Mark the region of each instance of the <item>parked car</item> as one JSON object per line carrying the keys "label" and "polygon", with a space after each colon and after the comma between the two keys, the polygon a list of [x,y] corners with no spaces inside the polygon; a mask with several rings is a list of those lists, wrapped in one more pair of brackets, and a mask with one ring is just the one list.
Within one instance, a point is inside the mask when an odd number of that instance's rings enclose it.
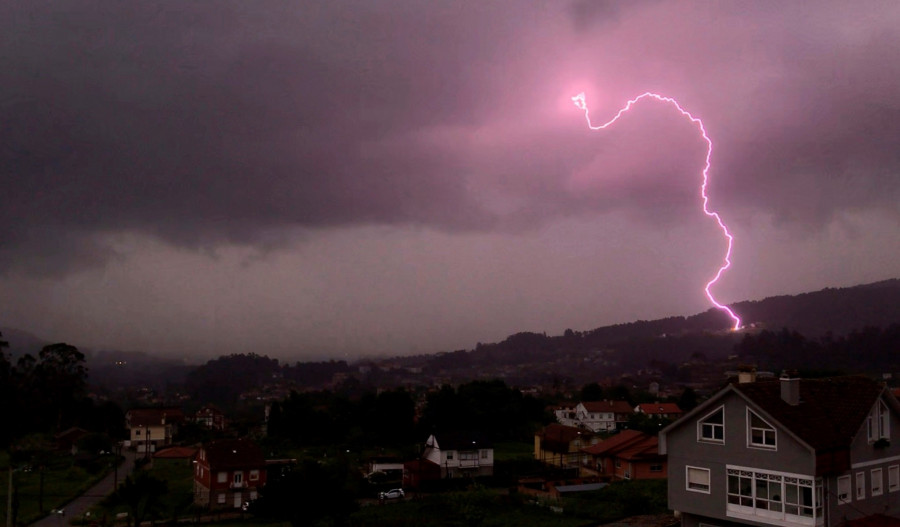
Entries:
{"label": "parked car", "polygon": [[405,494],[403,489],[392,489],[385,492],[381,492],[379,495],[379,499],[393,499],[404,498]]}

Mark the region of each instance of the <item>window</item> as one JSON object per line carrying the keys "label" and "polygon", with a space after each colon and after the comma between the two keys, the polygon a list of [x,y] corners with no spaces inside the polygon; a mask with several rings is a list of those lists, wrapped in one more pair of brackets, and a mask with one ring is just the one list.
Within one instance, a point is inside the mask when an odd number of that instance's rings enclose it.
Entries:
{"label": "window", "polygon": [[235,485],[239,485],[242,483],[243,477],[243,473],[239,471],[238,471],[233,474],[233,482]]}
{"label": "window", "polygon": [[823,510],[823,491],[821,482],[808,477],[792,474],[761,471],[739,467],[728,467],[727,472],[727,515],[734,517],[755,520],[760,517],[812,525],[817,518],[822,518]]}
{"label": "window", "polygon": [[615,467],[617,468],[621,468],[621,460],[617,458],[616,460],[615,458]]}
{"label": "window", "polygon": [[900,490],[900,465],[891,465],[888,470],[888,488],[889,492],[895,492]]}
{"label": "window", "polygon": [[861,500],[865,498],[865,472],[857,472],[856,475],[856,499]]}
{"label": "window", "polygon": [[663,470],[663,465],[661,464],[651,464],[649,467],[649,471],[652,472],[662,472]]}
{"label": "window", "polygon": [[251,470],[249,474],[249,480],[252,481],[257,481],[259,478],[259,470]]}
{"label": "window", "polygon": [[747,412],[748,428],[748,445],[754,447],[772,449],[776,448],[776,430],[764,420],[748,408]]}
{"label": "window", "polygon": [[134,433],[136,437],[141,435],[141,429],[135,429]]}
{"label": "window", "polygon": [[447,460],[452,460],[454,459],[454,455],[453,451],[448,451],[447,454]]}
{"label": "window", "polygon": [[813,497],[813,486],[805,485],[800,478],[786,477],[784,481],[784,501],[786,514],[810,518],[813,517],[814,502]]}
{"label": "window", "polygon": [[724,407],[719,407],[698,422],[698,440],[708,442],[724,443]]}
{"label": "window", "polygon": [[871,469],[871,496],[877,496],[883,494],[883,472],[881,468]]}
{"label": "window", "polygon": [[227,482],[227,473],[221,471],[217,473],[217,482],[219,483],[223,483]]}
{"label": "window", "polygon": [[870,412],[867,418],[867,432],[869,442],[874,442],[881,438],[890,439],[890,426],[889,412],[887,407],[883,400],[879,399],[875,406]]}
{"label": "window", "polygon": [[481,450],[480,455],[481,455],[481,459],[488,459],[488,450],[484,449],[486,450]]}
{"label": "window", "polygon": [[687,466],[686,469],[686,486],[687,490],[710,494],[710,473],[709,469]]}
{"label": "window", "polygon": [[217,503],[222,504],[224,504],[226,498],[224,493],[220,493],[217,497]]}
{"label": "window", "polygon": [[844,476],[840,476],[837,481],[838,491],[838,504],[843,504],[850,503],[850,478],[849,474]]}

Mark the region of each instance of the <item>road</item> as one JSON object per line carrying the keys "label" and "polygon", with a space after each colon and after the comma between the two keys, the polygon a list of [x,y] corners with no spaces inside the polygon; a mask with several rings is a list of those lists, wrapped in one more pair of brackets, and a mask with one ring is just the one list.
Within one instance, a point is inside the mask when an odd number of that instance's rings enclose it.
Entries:
{"label": "road", "polygon": [[114,471],[84,493],[70,502],[62,508],[62,513],[54,511],[42,519],[32,523],[30,527],[59,527],[74,523],[79,524],[88,519],[84,515],[92,507],[98,503],[106,496],[113,493],[116,476],[120,484],[133,470],[138,454],[126,449],[123,453],[124,460],[117,469],[118,474]]}

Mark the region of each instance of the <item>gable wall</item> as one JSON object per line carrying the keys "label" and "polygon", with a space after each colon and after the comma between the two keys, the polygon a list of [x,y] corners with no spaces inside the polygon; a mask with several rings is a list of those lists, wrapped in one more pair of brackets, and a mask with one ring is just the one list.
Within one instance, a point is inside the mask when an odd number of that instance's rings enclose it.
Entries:
{"label": "gable wall", "polygon": [[[814,474],[815,456],[806,448],[773,423],[777,431],[777,450],[771,451],[747,447],[747,404],[743,398],[734,393],[729,393],[708,408],[667,432],[668,472],[669,476],[668,495],[670,508],[716,518],[725,518],[727,482],[726,465],[735,465],[775,471],[802,474]],[[697,422],[702,419],[711,411],[723,405],[725,410],[724,444],[703,443],[697,441]],[[710,469],[710,494],[686,490],[686,466]]]}

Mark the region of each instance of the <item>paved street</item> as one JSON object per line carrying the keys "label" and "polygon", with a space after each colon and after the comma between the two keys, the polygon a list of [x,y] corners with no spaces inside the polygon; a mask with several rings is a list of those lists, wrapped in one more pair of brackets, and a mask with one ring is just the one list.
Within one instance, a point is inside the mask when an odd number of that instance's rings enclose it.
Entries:
{"label": "paved street", "polygon": [[[53,513],[30,525],[34,527],[59,527],[67,525],[71,522],[79,524],[86,519],[84,515],[89,509],[98,503],[106,496],[113,492],[116,475],[114,470],[86,492],[63,507],[63,514]],[[137,453],[126,449],[123,453],[125,459],[118,469],[118,482],[121,483],[133,470]]]}

